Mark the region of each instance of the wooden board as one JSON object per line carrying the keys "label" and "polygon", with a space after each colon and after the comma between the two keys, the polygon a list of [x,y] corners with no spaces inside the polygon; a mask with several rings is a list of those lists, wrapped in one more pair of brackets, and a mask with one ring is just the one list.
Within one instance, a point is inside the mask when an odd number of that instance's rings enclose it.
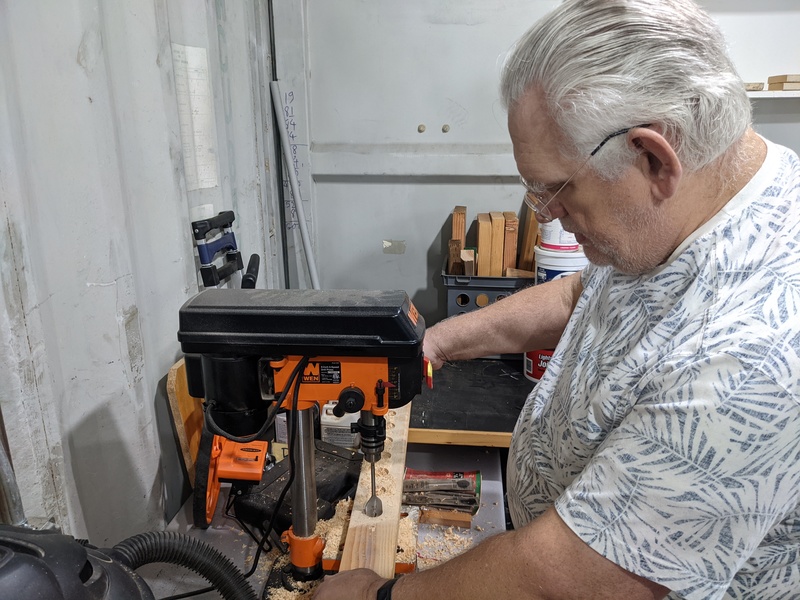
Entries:
{"label": "wooden board", "polygon": [[501,277],[503,273],[503,252],[505,233],[505,220],[502,212],[489,212],[492,236],[491,247],[489,276],[497,277]]}
{"label": "wooden board", "polygon": [[472,249],[465,249],[461,251],[461,260],[463,264],[463,274],[466,276],[473,276],[476,274],[475,269],[475,251]]}
{"label": "wooden board", "polygon": [[461,255],[462,249],[461,240],[451,239],[448,243],[448,250],[447,273],[451,275],[464,275],[464,266]]}
{"label": "wooden board", "polygon": [[780,83],[771,83],[767,86],[769,91],[795,91],[800,90],[800,82],[782,82]]}
{"label": "wooden board", "polygon": [[492,239],[492,234],[491,219],[489,213],[479,213],[476,218],[478,227],[477,275],[482,277],[490,275]]}
{"label": "wooden board", "polygon": [[371,495],[370,464],[365,461],[362,468],[341,560],[340,571],[352,570],[358,568],[369,568],[382,577],[389,578],[394,577],[402,493],[402,488],[411,411],[411,404],[390,411],[387,415],[387,436],[382,458],[376,465],[376,486],[383,505],[383,514],[373,518],[365,515],[362,509]]}
{"label": "wooden board", "polygon": [[505,224],[503,255],[503,268],[502,270],[504,277],[508,269],[515,269],[517,265],[518,230],[519,226],[519,220],[515,212],[509,211],[503,212]]}
{"label": "wooden board", "polygon": [[536,272],[530,271],[519,269],[515,269],[509,268],[506,272],[506,277],[515,278],[536,278]]}
{"label": "wooden board", "polygon": [[789,82],[800,82],[800,74],[782,74],[784,75],[769,76],[767,82],[769,84],[773,84]]}
{"label": "wooden board", "polygon": [[534,247],[536,243],[538,232],[538,223],[535,218],[535,214],[532,209],[526,206],[526,211],[522,235],[522,239],[519,250],[520,257],[518,263],[518,267],[523,270],[533,271],[535,267],[534,262]]}
{"label": "wooden board", "polygon": [[466,206],[456,206],[452,213],[451,240],[459,240],[461,243],[461,248],[465,248],[466,234]]}
{"label": "wooden board", "polygon": [[195,398],[189,395],[184,359],[180,359],[169,371],[167,381],[167,391],[170,408],[178,437],[182,455],[191,486],[194,487],[195,471],[195,462],[202,433],[203,421],[202,399]]}
{"label": "wooden board", "polygon": [[510,448],[512,432],[500,432],[465,430],[435,429],[410,428],[408,440],[411,443],[489,447]]}
{"label": "wooden board", "polygon": [[447,510],[423,507],[420,512],[419,523],[424,524],[433,524],[470,529],[472,525],[472,514],[453,510]]}

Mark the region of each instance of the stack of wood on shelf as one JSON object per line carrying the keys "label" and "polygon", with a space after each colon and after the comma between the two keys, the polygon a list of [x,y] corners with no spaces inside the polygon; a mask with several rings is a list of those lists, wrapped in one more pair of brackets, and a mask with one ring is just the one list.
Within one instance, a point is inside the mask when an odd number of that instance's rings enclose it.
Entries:
{"label": "stack of wood on shelf", "polygon": [[783,75],[778,75],[769,77],[767,82],[769,91],[800,91],[800,74],[785,74]]}
{"label": "stack of wood on shelf", "polygon": [[534,251],[538,234],[538,224],[532,211],[525,209],[526,215],[521,229],[520,220],[515,211],[497,211],[478,213],[476,217],[476,245],[467,247],[467,220],[466,207],[458,205],[452,210],[451,233],[448,247],[447,274],[488,277],[518,277],[535,278]]}

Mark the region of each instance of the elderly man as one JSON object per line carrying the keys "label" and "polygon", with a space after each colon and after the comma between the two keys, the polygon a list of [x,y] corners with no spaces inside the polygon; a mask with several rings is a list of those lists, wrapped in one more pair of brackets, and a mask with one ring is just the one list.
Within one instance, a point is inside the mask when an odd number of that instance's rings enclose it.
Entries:
{"label": "elderly man", "polygon": [[760,137],[750,127],[750,105],[714,22],[690,0],[567,0],[524,35],[507,61],[501,84],[517,166],[538,220],[556,219],[578,239],[591,263],[582,273],[528,289],[487,308],[441,322],[426,333],[425,353],[437,367],[444,361],[557,346],[545,375],[530,395],[517,423],[509,455],[508,494],[515,530],[493,538],[440,567],[388,582],[365,570],[336,575],[321,586],[317,598],[416,598],[737,598],[780,599],[800,597],[800,170],[797,155]]}

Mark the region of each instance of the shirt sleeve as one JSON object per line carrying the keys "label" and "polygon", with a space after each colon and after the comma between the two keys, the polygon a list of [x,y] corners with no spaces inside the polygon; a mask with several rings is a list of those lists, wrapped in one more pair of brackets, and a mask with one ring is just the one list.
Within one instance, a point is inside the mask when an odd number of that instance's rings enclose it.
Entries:
{"label": "shirt sleeve", "polygon": [[556,508],[567,525],[592,548],[625,569],[667,587],[686,599],[711,599],[723,597],[732,580],[771,529],[797,507],[800,493],[800,413],[796,397],[778,382],[781,364],[773,364],[770,355],[781,356],[779,347],[767,355],[747,357],[730,353],[675,358],[664,362],[636,392],[636,402],[611,432],[582,472],[557,499]]}

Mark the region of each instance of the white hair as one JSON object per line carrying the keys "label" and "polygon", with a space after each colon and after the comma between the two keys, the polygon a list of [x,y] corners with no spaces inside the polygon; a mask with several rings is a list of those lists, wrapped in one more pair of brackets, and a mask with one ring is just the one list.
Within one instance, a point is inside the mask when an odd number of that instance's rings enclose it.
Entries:
{"label": "white hair", "polygon": [[[641,124],[657,124],[673,146],[687,173],[697,171],[725,155],[740,140],[751,123],[751,108],[743,84],[728,55],[723,35],[714,21],[691,0],[568,0],[539,21],[516,43],[504,65],[501,81],[501,95],[506,108],[510,108],[535,86],[542,91],[550,114],[572,147],[563,149],[566,157],[576,160],[587,156],[603,138],[614,131]],[[596,172],[613,180],[633,161],[636,153],[625,144],[611,142],[589,163]]]}

